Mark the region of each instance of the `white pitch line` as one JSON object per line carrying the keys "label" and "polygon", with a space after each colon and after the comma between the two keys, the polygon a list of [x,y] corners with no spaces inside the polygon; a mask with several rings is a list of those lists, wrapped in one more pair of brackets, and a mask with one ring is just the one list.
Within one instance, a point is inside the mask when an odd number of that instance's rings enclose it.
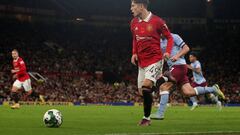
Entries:
{"label": "white pitch line", "polygon": [[228,135],[233,134],[238,135],[236,134],[240,135],[240,131],[208,131],[206,132],[181,132],[165,133],[119,133],[105,134],[106,135],[204,135],[219,134],[224,134]]}

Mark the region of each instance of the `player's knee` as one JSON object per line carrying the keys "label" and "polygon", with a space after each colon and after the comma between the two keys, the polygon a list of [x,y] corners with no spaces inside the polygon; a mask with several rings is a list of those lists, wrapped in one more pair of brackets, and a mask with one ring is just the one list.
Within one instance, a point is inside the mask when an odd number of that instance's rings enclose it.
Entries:
{"label": "player's knee", "polygon": [[167,89],[168,88],[164,85],[161,85],[160,87],[160,91],[166,91]]}
{"label": "player's knee", "polygon": [[195,93],[193,91],[189,90],[183,90],[183,94],[188,97],[191,97],[195,95]]}
{"label": "player's knee", "polygon": [[143,87],[146,87],[151,89],[153,85],[153,82],[151,80],[145,79],[143,83]]}
{"label": "player's knee", "polygon": [[14,93],[18,92],[14,89],[11,89],[12,94],[13,93]]}
{"label": "player's knee", "polygon": [[16,87],[12,87],[11,92],[17,92],[18,90],[18,88]]}
{"label": "player's knee", "polygon": [[31,95],[33,91],[32,90],[28,90],[30,91],[27,91],[27,95]]}
{"label": "player's knee", "polygon": [[184,95],[188,97],[195,96],[196,95],[195,91],[191,86],[189,83],[187,83],[183,85],[182,84],[181,88]]}
{"label": "player's knee", "polygon": [[161,85],[160,88],[160,94],[159,92],[160,95],[169,94],[170,88],[166,86],[168,85]]}
{"label": "player's knee", "polygon": [[162,90],[169,91],[171,89],[172,85],[168,83],[165,83],[161,85],[160,88],[161,92]]}

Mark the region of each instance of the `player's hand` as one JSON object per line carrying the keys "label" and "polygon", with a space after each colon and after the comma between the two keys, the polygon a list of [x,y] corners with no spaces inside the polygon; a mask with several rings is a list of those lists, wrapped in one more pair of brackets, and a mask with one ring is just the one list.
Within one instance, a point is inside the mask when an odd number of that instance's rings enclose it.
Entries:
{"label": "player's hand", "polygon": [[170,54],[168,53],[164,53],[163,56],[164,60],[168,60],[170,58]]}
{"label": "player's hand", "polygon": [[15,73],[17,71],[13,69],[12,68],[11,73]]}
{"label": "player's hand", "polygon": [[174,55],[171,59],[170,57],[171,61],[173,61],[174,62],[178,60],[179,58],[179,57],[175,55],[175,57]]}
{"label": "player's hand", "polygon": [[137,54],[133,54],[131,59],[131,63],[135,65],[137,65],[137,63],[138,59]]}
{"label": "player's hand", "polygon": [[191,70],[193,69],[192,66],[187,64],[187,68]]}

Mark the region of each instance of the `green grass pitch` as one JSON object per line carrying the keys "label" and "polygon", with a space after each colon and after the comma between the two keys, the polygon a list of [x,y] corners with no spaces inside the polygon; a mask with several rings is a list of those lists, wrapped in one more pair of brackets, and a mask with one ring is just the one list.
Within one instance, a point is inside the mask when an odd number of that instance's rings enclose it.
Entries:
{"label": "green grass pitch", "polygon": [[[84,134],[93,135],[104,134],[135,135],[139,134],[154,135],[169,134],[173,135],[182,134],[204,135],[202,134],[219,135],[224,135],[229,134],[240,135],[240,107],[226,107],[220,112],[214,107],[201,107],[191,112],[188,107],[169,107],[165,116],[165,120],[161,121],[152,121],[152,125],[149,127],[141,127],[137,126],[138,121],[142,118],[142,107],[131,107],[109,106],[23,106],[18,110],[12,110],[8,107],[4,106],[0,106],[0,135],[86,135]],[[54,108],[62,112],[64,119],[62,126],[59,128],[49,128],[45,127],[42,121],[43,114],[48,110]],[[157,111],[155,107],[153,111]]]}

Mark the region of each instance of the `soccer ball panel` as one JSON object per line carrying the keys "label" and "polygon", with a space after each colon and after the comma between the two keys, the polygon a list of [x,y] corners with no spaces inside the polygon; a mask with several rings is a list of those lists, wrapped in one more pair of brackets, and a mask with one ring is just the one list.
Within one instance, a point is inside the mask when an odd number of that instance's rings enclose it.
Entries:
{"label": "soccer ball panel", "polygon": [[46,127],[60,127],[63,121],[62,119],[62,115],[61,112],[55,109],[50,109],[52,110],[49,110],[44,114],[43,121]]}

